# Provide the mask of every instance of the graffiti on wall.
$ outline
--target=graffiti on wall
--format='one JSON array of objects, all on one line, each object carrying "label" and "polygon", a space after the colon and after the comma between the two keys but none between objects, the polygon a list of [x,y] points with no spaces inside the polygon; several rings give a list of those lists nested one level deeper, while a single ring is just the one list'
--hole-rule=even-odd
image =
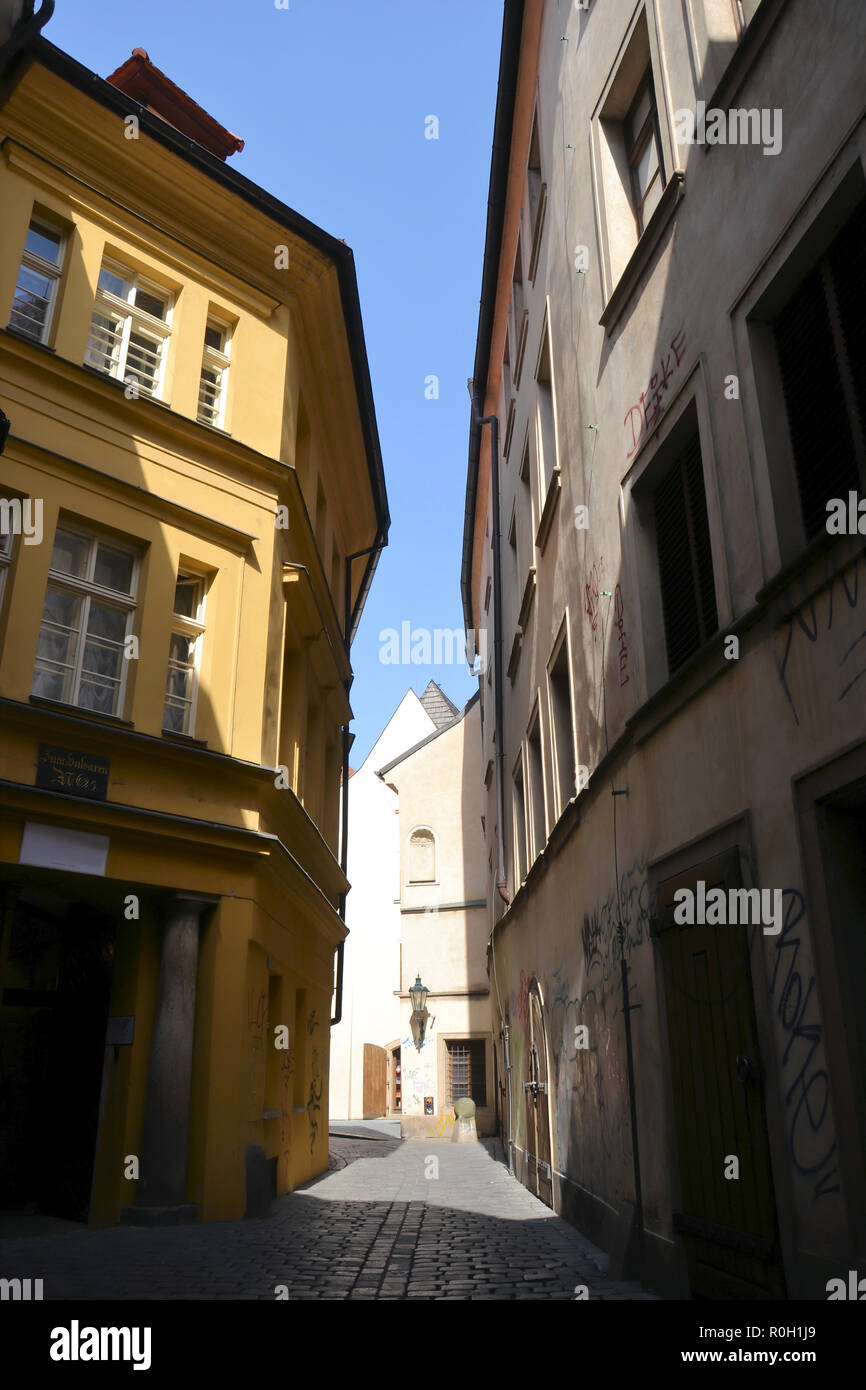
[{"label": "graffiti on wall", "polygon": [[625,629],[625,621],[624,602],[620,585],[616,584],[614,592],[614,624],[618,637],[619,684],[622,686],[629,682],[628,663],[629,649]]},{"label": "graffiti on wall", "polygon": [[280,1145],[282,1157],[288,1162],[291,1146],[292,1089],[295,1066],[295,1053],[293,1048],[280,1051]]},{"label": "graffiti on wall", "polygon": [[805,575],[799,582],[800,594],[796,585],[784,591],[780,599],[781,614],[775,656],[778,677],[796,724],[800,724],[799,710],[789,679],[788,667],[792,654],[803,650],[804,642],[813,648],[818,661],[828,670],[836,669],[837,702],[843,701],[866,674],[866,627],[855,635],[859,622],[854,622],[841,641],[831,648],[834,618],[860,608],[857,620],[862,620],[860,583],[866,563],[866,546],[849,563],[833,569],[831,555],[824,556],[825,573],[820,589],[809,593]]},{"label": "graffiti on wall", "polygon": [[658,370],[651,376],[649,383],[638,399],[628,410],[624,418],[624,425],[629,433],[631,446],[628,450],[626,457],[631,459],[647,433],[651,432],[660,419],[668,402],[664,399],[684,355],[686,335],[684,326],[676,332],[671,340],[669,348],[663,351],[660,357]]},{"label": "graffiti on wall", "polygon": [[323,1094],[323,1082],[321,1075],[318,1049],[313,1049],[312,1056],[312,1078],[309,1089],[308,1101],[306,1107],[310,1136],[310,1150],[312,1154],[318,1135],[319,1123],[318,1115],[321,1110],[321,1102]]},{"label": "graffiti on wall", "polygon": [[[647,859],[638,857],[620,877],[618,902],[616,890],[612,891],[605,900],[584,913],[581,938],[587,975],[597,968],[601,970],[602,986],[606,985],[614,969],[618,970],[624,945],[625,954],[648,938],[650,916],[648,880],[646,874]],[[619,924],[621,920],[623,931],[622,944],[620,939]]]},{"label": "graffiti on wall", "polygon": [[589,619],[594,639],[597,633],[599,618],[599,601],[601,589],[604,583],[605,575],[605,564],[604,557],[600,556],[591,566],[587,573],[586,583],[584,585],[584,609]]},{"label": "graffiti on wall", "polygon": [[447,1111],[443,1110],[439,1115],[435,1122],[427,1132],[426,1137],[433,1139],[438,1139],[442,1140],[448,1138],[453,1130],[455,1122],[455,1115]]},{"label": "graffiti on wall", "polygon": [[815,975],[797,969],[805,907],[804,895],[794,888],[785,888],[783,892],[784,917],[782,930],[775,942],[769,993],[782,1027],[785,1046],[781,1057],[783,1094],[789,1155],[796,1173],[814,1180],[812,1202],[840,1191],[838,1171],[834,1158],[837,1146],[829,1117],[830,1087],[828,1074],[823,1065],[822,1031],[815,994]]}]

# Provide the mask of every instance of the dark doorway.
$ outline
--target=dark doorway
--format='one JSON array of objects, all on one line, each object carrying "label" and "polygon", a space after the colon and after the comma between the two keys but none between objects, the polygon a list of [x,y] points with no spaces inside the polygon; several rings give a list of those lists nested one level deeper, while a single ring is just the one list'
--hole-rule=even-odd
[{"label": "dark doorway", "polygon": [[391,1054],[392,1064],[392,1087],[391,1092],[392,1100],[391,1111],[398,1114],[402,1112],[402,1081],[401,1048],[398,1046],[393,1049]]},{"label": "dark doorway", "polygon": [[[856,1133],[845,1134],[840,1126],[840,1141],[861,1155],[866,1154],[866,1010],[863,1003],[866,986],[866,785],[860,784],[818,808],[821,851],[839,988],[842,1004],[842,1028],[851,1083],[849,1093],[856,1122]],[[861,1157],[854,1165],[862,1173]]]},{"label": "dark doorway", "polygon": [[3,990],[0,1011],[0,1185],[4,1207],[29,1208],[71,1220],[88,1220],[114,951],[115,923],[83,902],[47,907],[36,889],[8,890],[3,918]]},{"label": "dark doorway", "polygon": [[[764,1106],[763,1078],[754,1013],[747,925],[677,925],[673,912],[675,890],[687,888],[695,893],[698,880],[710,888],[735,889],[743,887],[738,850],[723,853],[657,886],[658,915],[653,929],[662,961],[673,1102],[679,1166],[679,1204],[673,1213],[674,1227],[685,1247],[692,1296],[712,1299],[785,1297]],[[729,1161],[732,1157],[738,1160],[738,1177]]]}]

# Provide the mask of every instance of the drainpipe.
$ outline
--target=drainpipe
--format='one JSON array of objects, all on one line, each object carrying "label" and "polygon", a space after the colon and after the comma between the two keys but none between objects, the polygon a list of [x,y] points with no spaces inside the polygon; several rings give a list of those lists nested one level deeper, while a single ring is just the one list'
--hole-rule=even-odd
[{"label": "drainpipe", "polygon": [[491,425],[491,462],[492,518],[494,638],[493,647],[494,671],[494,721],[496,733],[496,755],[495,759],[497,810],[497,889],[503,901],[508,905],[511,899],[507,889],[504,854],[504,744],[503,685],[502,681],[503,659],[500,535],[499,462],[499,422],[497,414],[481,417],[474,395],[474,382],[470,379],[467,383],[472,401],[473,424],[478,430],[486,424]]},{"label": "drainpipe", "polygon": [[506,1138],[507,1160],[509,1173],[513,1175],[513,1158],[511,1137],[512,1131],[512,1104],[511,1081],[512,1070],[510,1050],[510,1025],[503,1021],[503,1046],[505,1062],[506,1086],[506,1117],[507,1133]]},{"label": "drainpipe", "polygon": [[[344,594],[345,638],[348,650],[357,626],[357,622],[376,567],[378,555],[386,544],[386,538],[379,529],[373,546],[346,556],[344,571]],[[349,753],[352,740],[349,725],[345,724],[342,728],[341,818],[340,853],[340,864],[343,875],[347,877],[348,851],[348,813]],[[340,941],[336,953],[335,1012],[330,1022],[332,1027],[340,1023],[342,1016],[344,959],[344,941]],[[364,576],[354,613],[351,606],[351,569],[353,561],[364,556],[372,556]],[[346,892],[341,892],[339,899],[339,915],[345,925],[346,907]],[[348,699],[352,681],[351,677],[346,683],[346,695]]]}]

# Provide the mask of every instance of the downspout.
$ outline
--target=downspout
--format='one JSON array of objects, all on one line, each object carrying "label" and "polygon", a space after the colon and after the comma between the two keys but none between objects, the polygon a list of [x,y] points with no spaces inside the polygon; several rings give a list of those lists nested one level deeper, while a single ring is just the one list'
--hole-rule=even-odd
[{"label": "downspout", "polygon": [[[359,614],[371,583],[379,554],[386,544],[386,540],[380,528],[373,546],[346,556],[344,571],[344,605],[346,646],[348,651],[355,631]],[[347,878],[348,856],[348,813],[349,753],[352,740],[349,725],[343,724],[342,731],[341,810],[340,864],[343,875]],[[344,940],[338,944],[336,955],[335,1012],[330,1021],[332,1028],[341,1022],[342,1015],[344,960]],[[351,569],[353,561],[367,555],[372,557],[367,567],[354,613],[351,607]],[[339,915],[345,925],[346,909],[346,892],[341,892],[339,899]],[[352,681],[351,676],[346,683],[346,695],[348,699]]]},{"label": "downspout", "polygon": [[[472,402],[473,424],[478,433],[485,424],[490,424],[491,466],[493,571],[492,576],[494,639],[493,643],[494,681],[494,722],[496,738],[495,769],[497,813],[497,891],[506,906],[511,902],[506,879],[504,845],[505,825],[504,769],[505,761],[503,678],[503,662],[499,472],[499,422],[498,415],[480,416],[474,394],[474,383],[470,380],[468,385]],[[506,1148],[509,1173],[513,1173],[510,1032],[508,1024],[503,1021],[503,1043],[505,1064],[507,1127]],[[491,950],[495,951],[495,924],[491,937]]]},{"label": "downspout", "polygon": [[507,1139],[506,1145],[508,1169],[510,1174],[513,1174],[513,1154],[511,1138],[512,1130],[512,1106],[511,1077],[512,1071],[510,1047],[510,1024],[503,1022],[503,1046],[505,1062],[506,1085]]},{"label": "downspout", "polygon": [[482,417],[477,409],[472,380],[468,384],[472,399],[473,423],[479,429],[486,424],[491,425],[491,463],[492,519],[494,639],[493,646],[494,673],[494,720],[497,747],[495,760],[497,811],[497,889],[504,903],[510,903],[505,870],[504,841],[505,814],[504,809],[504,711],[502,676],[503,660],[500,534],[499,467],[499,420],[496,414]]}]

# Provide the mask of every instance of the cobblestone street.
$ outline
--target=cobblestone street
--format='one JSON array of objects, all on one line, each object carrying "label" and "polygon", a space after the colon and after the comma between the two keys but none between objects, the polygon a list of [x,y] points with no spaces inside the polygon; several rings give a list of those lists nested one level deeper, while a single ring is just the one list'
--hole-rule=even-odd
[{"label": "cobblestone street", "polygon": [[535,1299],[573,1300],[576,1285],[587,1285],[590,1300],[649,1298],[635,1285],[606,1279],[607,1257],[511,1178],[494,1144],[402,1143],[362,1130],[355,1133],[342,1129],[331,1141],[331,1171],[305,1188],[275,1201],[268,1219],[160,1229],[120,1228],[92,1231],[70,1226],[59,1234],[10,1237],[0,1242],[0,1277],[43,1278],[45,1299],[275,1299],[277,1286],[286,1286],[290,1299]]}]

